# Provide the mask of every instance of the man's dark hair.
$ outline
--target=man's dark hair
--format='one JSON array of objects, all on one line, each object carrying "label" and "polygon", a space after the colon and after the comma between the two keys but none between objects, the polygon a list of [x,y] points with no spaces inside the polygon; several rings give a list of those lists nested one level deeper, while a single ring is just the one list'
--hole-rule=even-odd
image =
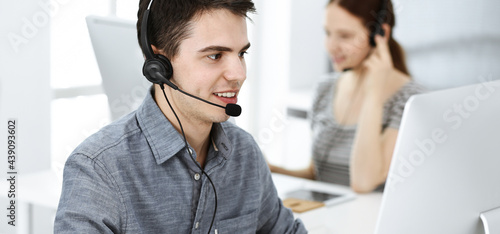
[{"label": "man's dark hair", "polygon": [[[252,0],[154,0],[150,8],[150,12],[147,29],[149,42],[157,48],[163,51],[165,56],[171,60],[178,52],[179,46],[182,41],[190,36],[191,26],[194,17],[198,17],[207,12],[220,9],[226,9],[236,15],[248,18],[247,13],[254,13],[256,10]],[[140,0],[139,5],[137,26],[137,34],[140,46],[141,26],[143,16],[151,0]]]}]

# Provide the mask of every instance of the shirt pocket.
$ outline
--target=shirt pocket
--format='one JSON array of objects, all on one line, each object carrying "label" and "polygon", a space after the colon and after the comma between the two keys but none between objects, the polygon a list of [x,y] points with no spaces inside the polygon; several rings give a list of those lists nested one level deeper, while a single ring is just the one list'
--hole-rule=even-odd
[{"label": "shirt pocket", "polygon": [[233,218],[218,221],[216,226],[217,232],[219,234],[232,234],[236,233],[241,234],[251,234],[249,233],[255,234],[256,232],[257,225],[257,221],[255,217],[256,213],[254,212],[249,214]]}]

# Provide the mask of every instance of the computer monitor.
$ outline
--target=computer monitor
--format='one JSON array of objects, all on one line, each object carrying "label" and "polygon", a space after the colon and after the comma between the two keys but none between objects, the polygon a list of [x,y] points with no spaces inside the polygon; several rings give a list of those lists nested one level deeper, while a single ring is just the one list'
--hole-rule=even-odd
[{"label": "computer monitor", "polygon": [[86,20],[92,44],[101,75],[103,88],[108,98],[112,120],[114,120],[136,109],[142,102],[151,84],[142,74],[142,68],[144,61],[143,55],[137,40],[136,21],[127,20],[114,17],[87,16]]},{"label": "computer monitor", "polygon": [[375,234],[463,234],[500,233],[500,81],[492,81],[469,86],[417,95],[410,98],[406,105],[383,197]]}]

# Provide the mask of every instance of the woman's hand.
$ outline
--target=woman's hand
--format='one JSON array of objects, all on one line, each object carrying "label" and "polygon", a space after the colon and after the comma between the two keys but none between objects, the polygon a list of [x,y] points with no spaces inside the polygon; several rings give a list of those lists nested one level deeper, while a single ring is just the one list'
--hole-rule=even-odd
[{"label": "woman's hand", "polygon": [[386,98],[384,94],[386,93],[386,86],[391,80],[394,69],[388,43],[389,43],[390,28],[386,23],[383,26],[385,32],[386,32],[384,37],[377,35],[375,36],[376,46],[372,51],[371,55],[363,62],[363,66],[365,70],[364,78],[365,77],[363,88],[365,89],[365,93],[371,98],[374,98],[374,95],[382,99],[381,101],[385,101]]},{"label": "woman's hand", "polygon": [[350,170],[350,177],[352,189],[357,192],[370,192],[386,180],[389,167],[398,131],[395,129],[388,129],[382,132],[382,126],[385,102],[394,94],[396,88],[401,81],[397,71],[393,65],[389,47],[390,26],[384,24],[385,37],[378,35],[375,38],[377,46],[372,49],[372,53],[363,63],[363,78],[361,86],[365,95],[360,115],[358,121],[358,126],[351,153]]}]

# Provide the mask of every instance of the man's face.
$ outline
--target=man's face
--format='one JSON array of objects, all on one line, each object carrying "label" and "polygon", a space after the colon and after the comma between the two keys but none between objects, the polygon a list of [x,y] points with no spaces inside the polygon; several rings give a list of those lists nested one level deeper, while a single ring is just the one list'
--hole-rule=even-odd
[{"label": "man's face", "polygon": [[[174,71],[172,81],[178,85],[180,89],[206,100],[224,106],[229,103],[236,103],[238,94],[242,85],[246,78],[246,66],[244,56],[250,44],[247,35],[246,18],[235,15],[227,10],[215,10],[203,14],[192,21],[192,29],[189,37],[180,43],[179,52],[171,61]],[[195,119],[209,123],[226,121],[229,117],[225,114],[225,110],[194,99],[178,92],[172,92],[173,99],[172,103],[184,118]]]}]

